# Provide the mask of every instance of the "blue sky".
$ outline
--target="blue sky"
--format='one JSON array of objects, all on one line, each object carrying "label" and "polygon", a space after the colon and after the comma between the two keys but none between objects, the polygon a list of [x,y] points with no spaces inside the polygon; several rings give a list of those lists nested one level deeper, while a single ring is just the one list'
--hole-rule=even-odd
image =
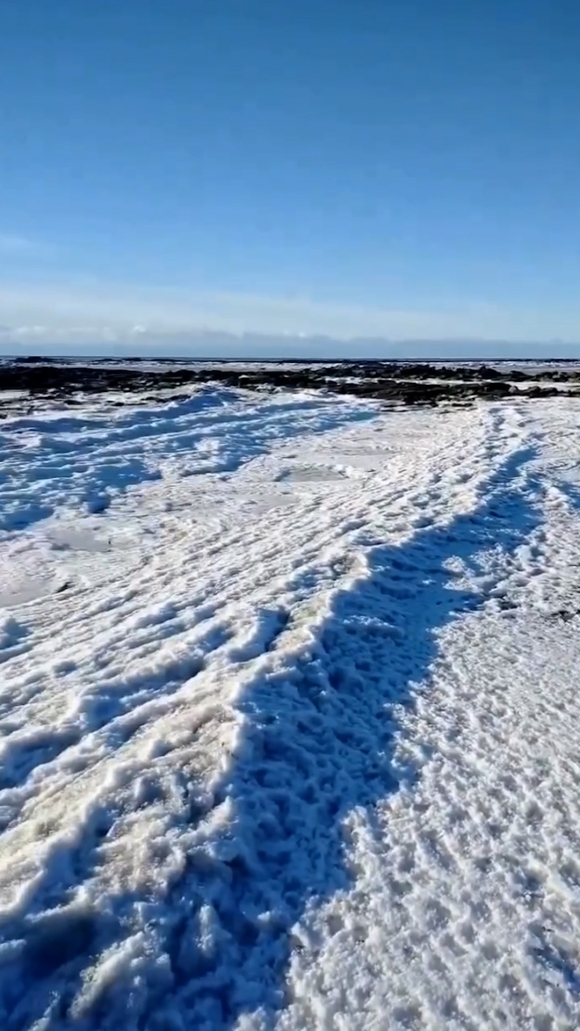
[{"label": "blue sky", "polygon": [[25,0],[2,0],[0,10],[0,346],[105,342],[134,347],[138,341],[158,342],[161,349],[203,329],[262,333],[278,348],[285,335],[411,339],[493,339],[522,343],[557,340],[580,344],[580,8],[577,0],[383,0]]}]

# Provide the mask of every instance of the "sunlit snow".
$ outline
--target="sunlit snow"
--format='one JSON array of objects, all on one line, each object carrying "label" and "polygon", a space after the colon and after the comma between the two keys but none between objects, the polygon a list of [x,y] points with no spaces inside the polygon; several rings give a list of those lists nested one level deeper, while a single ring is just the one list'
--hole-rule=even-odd
[{"label": "sunlit snow", "polygon": [[7,1031],[264,1031],[416,1029],[570,1031],[580,1025],[580,554],[580,406],[572,399],[384,412],[378,404],[310,392],[255,395],[207,388],[181,400],[116,407],[107,398],[0,422],[0,1026]]}]

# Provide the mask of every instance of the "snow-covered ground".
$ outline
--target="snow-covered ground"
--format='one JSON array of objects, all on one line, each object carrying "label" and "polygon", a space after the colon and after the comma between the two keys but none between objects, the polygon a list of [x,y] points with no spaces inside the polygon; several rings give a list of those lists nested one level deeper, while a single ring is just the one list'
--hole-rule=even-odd
[{"label": "snow-covered ground", "polygon": [[86,407],[7,419],[0,428],[0,1025],[4,1031],[231,1031],[343,1031],[524,1029],[554,1031],[580,1027],[580,555],[580,407],[572,400],[384,413],[373,404],[310,393],[257,396],[210,389],[164,406],[109,408],[93,399]]}]

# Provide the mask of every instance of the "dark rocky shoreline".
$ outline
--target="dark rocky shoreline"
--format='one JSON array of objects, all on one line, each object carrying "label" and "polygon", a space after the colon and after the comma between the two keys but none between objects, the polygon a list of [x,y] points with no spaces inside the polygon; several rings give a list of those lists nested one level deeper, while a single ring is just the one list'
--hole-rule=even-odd
[{"label": "dark rocky shoreline", "polygon": [[0,416],[6,408],[7,392],[25,392],[21,401],[28,411],[33,411],[37,403],[53,401],[69,406],[80,404],[89,395],[116,392],[127,395],[127,402],[136,394],[151,402],[160,391],[183,391],[190,387],[212,383],[227,387],[262,391],[276,389],[322,389],[333,393],[378,399],[388,403],[409,405],[468,404],[479,398],[494,400],[519,397],[532,400],[558,396],[580,396],[580,368],[576,363],[538,366],[438,364],[367,361],[347,361],[335,363],[273,362],[225,362],[127,361],[97,360],[70,362],[57,360],[30,358],[0,362]]}]

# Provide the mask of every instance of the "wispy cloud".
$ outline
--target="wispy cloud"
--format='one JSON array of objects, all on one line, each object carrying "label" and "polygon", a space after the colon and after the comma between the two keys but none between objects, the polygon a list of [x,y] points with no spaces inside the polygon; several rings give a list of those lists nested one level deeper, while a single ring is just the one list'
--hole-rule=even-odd
[{"label": "wispy cloud", "polygon": [[410,309],[327,303],[306,298],[292,298],[223,293],[202,293],[181,289],[149,288],[70,279],[52,282],[4,283],[0,286],[0,307],[1,339],[4,350],[10,341],[22,344],[31,340],[86,345],[100,340],[119,344],[120,348],[155,342],[158,347],[188,340],[194,345],[215,334],[248,339],[248,335],[282,340],[326,337],[338,342],[371,337],[376,343],[398,340],[499,340],[507,342],[553,340],[580,342],[580,311],[517,310],[481,303]]},{"label": "wispy cloud", "polygon": [[158,336],[200,332],[209,330],[239,335],[250,332],[294,336],[327,335],[344,340],[356,337],[422,337],[438,335],[464,335],[472,330],[472,321],[462,311],[410,311],[394,308],[379,309],[357,305],[331,304],[304,298],[269,297],[246,294],[188,292],[184,290],[127,288],[99,283],[56,283],[52,285],[9,285],[0,287],[0,321],[5,325],[42,326],[60,338],[79,334],[81,327],[86,327],[82,335],[106,332],[109,337],[113,333],[121,341],[147,333]]},{"label": "wispy cloud", "polygon": [[0,232],[0,256],[8,257],[25,258],[47,257],[53,252],[53,248],[43,242],[24,235],[4,232]]}]

